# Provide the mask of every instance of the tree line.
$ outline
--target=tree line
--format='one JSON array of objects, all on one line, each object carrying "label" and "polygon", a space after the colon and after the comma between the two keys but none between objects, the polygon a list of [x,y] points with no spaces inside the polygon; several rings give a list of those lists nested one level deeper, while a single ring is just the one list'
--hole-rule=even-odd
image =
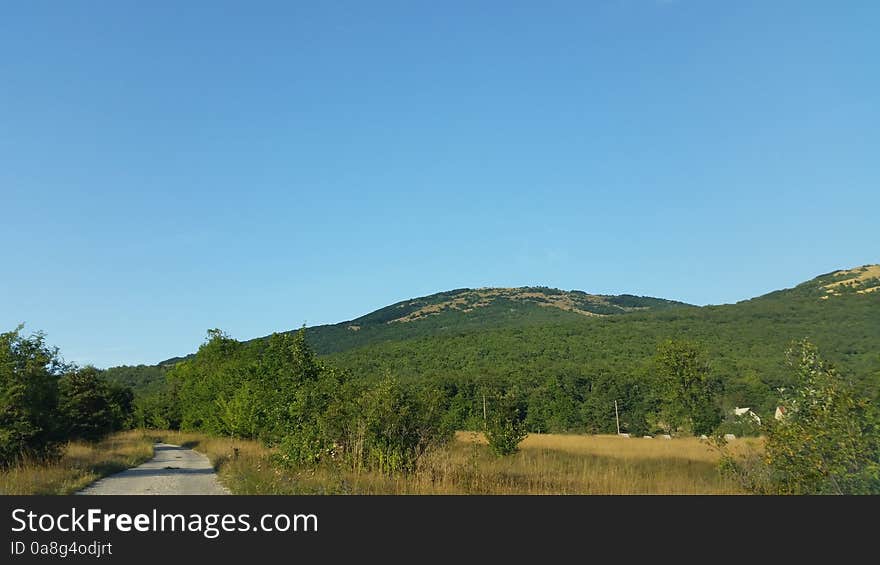
[{"label": "tree line", "polygon": [[58,456],[61,445],[70,440],[97,441],[109,433],[128,427],[131,423],[133,396],[131,389],[106,381],[99,370],[91,366],[81,367],[64,362],[57,348],[48,346],[42,333],[24,335],[20,326],[14,330],[0,334],[0,467],[8,466],[25,459],[43,459]]}]

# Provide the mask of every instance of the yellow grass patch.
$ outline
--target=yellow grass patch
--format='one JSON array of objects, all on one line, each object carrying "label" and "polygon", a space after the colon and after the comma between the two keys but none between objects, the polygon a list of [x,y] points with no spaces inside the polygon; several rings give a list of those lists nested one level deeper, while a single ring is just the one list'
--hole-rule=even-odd
[{"label": "yellow grass patch", "polygon": [[846,285],[859,284],[876,279],[878,284],[872,287],[858,290],[857,293],[864,294],[876,291],[880,286],[880,265],[867,265],[855,269],[838,271],[834,272],[833,275],[838,276],[843,276],[848,277],[822,286],[829,295],[839,295],[839,287]]},{"label": "yellow grass patch", "polygon": [[137,430],[114,434],[98,443],[71,442],[63,448],[61,457],[56,461],[25,461],[6,469],[0,469],[0,494],[70,494],[105,476],[145,462],[153,457],[152,441]]}]

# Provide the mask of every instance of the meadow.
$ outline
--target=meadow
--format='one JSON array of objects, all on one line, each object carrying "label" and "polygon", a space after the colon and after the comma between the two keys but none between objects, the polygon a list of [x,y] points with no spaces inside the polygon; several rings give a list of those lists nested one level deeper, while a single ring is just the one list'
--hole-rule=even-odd
[{"label": "meadow", "polygon": [[[390,476],[374,472],[345,470],[334,464],[306,470],[286,469],[275,464],[274,451],[255,441],[213,437],[201,433],[173,432],[147,432],[155,439],[189,447],[206,454],[217,469],[221,481],[236,494],[743,494],[738,484],[721,476],[717,466],[719,454],[709,443],[691,437],[668,440],[595,435],[530,434],[522,443],[517,454],[500,458],[491,453],[482,434],[459,431],[450,446],[429,453],[421,460],[415,474]],[[738,439],[730,445],[733,452],[743,454],[760,449],[760,439]]]},{"label": "meadow", "polygon": [[[426,454],[414,474],[390,476],[371,471],[354,472],[333,464],[305,470],[279,467],[274,451],[258,442],[189,432],[137,430],[114,434],[97,443],[71,442],[64,447],[60,459],[49,462],[28,461],[0,472],[0,494],[70,494],[100,478],[151,459],[153,442],[159,441],[185,446],[208,455],[222,483],[238,494],[742,494],[739,486],[718,474],[718,452],[706,442],[693,437],[665,439],[624,438],[611,435],[530,434],[521,444],[519,453],[502,458],[492,454],[482,433],[458,432],[449,446]],[[760,449],[760,439],[738,439],[732,445],[733,451],[743,453]]]}]

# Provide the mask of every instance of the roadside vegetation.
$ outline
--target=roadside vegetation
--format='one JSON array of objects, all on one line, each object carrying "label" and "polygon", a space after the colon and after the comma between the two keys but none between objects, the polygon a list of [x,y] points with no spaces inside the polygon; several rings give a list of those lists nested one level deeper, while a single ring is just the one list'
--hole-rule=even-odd
[{"label": "roadside vegetation", "polygon": [[46,495],[61,495],[72,494],[98,479],[144,462],[153,457],[153,441],[137,429],[113,434],[97,442],[72,441],[58,447],[58,456],[53,458],[20,458],[13,464],[0,469],[0,494],[9,495],[31,494]]},{"label": "roadside vegetation", "polygon": [[52,463],[58,461],[71,441],[96,443],[112,432],[130,428],[133,403],[132,389],[113,383],[108,383],[99,370],[91,366],[81,367],[64,362],[57,347],[48,346],[43,333],[24,335],[21,326],[12,331],[0,334],[0,469],[40,462]]}]

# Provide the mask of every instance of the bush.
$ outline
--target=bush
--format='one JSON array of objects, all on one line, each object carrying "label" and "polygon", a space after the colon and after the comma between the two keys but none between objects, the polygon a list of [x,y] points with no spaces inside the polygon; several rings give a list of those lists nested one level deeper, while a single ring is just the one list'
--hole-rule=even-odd
[{"label": "bush", "polygon": [[365,431],[365,462],[367,467],[388,474],[401,472],[409,473],[414,471],[420,459],[431,447],[443,444],[451,439],[453,430],[444,424],[439,396],[426,391],[418,393],[405,389],[394,378],[386,378],[364,396],[361,425]]},{"label": "bush", "polygon": [[525,404],[520,400],[515,392],[510,391],[497,395],[493,402],[491,413],[487,420],[486,436],[490,447],[497,456],[504,456],[512,454],[518,451],[518,445],[527,435],[526,417],[527,413]]},{"label": "bush", "polygon": [[795,385],[783,391],[782,405],[786,415],[779,421],[770,421],[766,427],[765,451],[762,460],[754,456],[742,460],[727,455],[722,460],[722,470],[739,478],[744,486],[755,492],[777,494],[880,494],[880,415],[877,408],[869,399],[856,394],[852,383],[845,379],[830,365],[821,359],[815,346],[805,340],[789,350],[789,363],[797,375]]}]

